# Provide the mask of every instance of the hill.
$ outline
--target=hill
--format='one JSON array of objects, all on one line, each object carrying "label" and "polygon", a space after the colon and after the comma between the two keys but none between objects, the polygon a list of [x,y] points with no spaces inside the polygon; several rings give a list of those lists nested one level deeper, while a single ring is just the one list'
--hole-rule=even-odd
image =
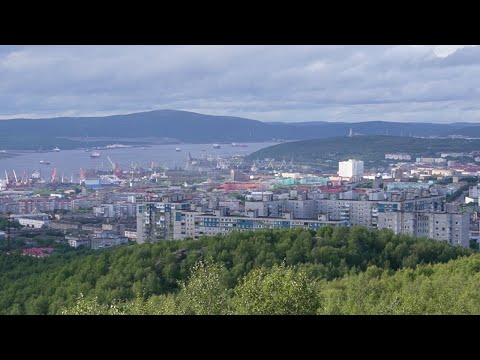
[{"label": "hill", "polygon": [[[36,150],[41,147],[47,149],[56,146],[66,149],[85,146],[84,138],[108,138],[112,141],[135,141],[143,143],[164,141],[194,143],[251,142],[268,141],[274,139],[297,140],[343,136],[347,135],[351,128],[353,133],[376,135],[419,136],[445,135],[458,133],[467,127],[480,128],[475,126],[462,123],[446,124],[408,123],[410,124],[378,121],[351,123],[340,123],[320,121],[297,123],[271,123],[237,117],[207,115],[184,111],[168,110],[160,110],[147,112],[99,117],[69,117],[38,119],[16,119],[0,121],[0,142],[3,148],[12,149],[29,149]],[[89,146],[105,144],[92,141]]]},{"label": "hill", "polygon": [[334,162],[354,158],[366,161],[371,161],[376,162],[384,159],[384,154],[388,152],[400,152],[410,154],[413,158],[423,156],[433,156],[440,152],[461,152],[478,151],[480,148],[480,139],[476,140],[458,139],[436,139],[409,137],[383,136],[358,136],[348,137],[347,136],[324,139],[318,139],[290,142],[271,146],[260,150],[249,155],[250,160],[269,158],[282,159],[282,158],[293,159],[297,162],[319,164],[328,159]]},{"label": "hill", "polygon": [[362,227],[342,228],[325,227],[316,232],[306,230],[267,230],[252,232],[236,232],[226,236],[204,237],[198,240],[168,241],[87,252],[72,251],[47,258],[33,258],[20,255],[0,255],[0,314],[59,314],[66,308],[73,309],[79,296],[89,301],[96,298],[100,306],[109,306],[117,302],[140,301],[154,299],[164,295],[177,296],[183,289],[182,282],[192,278],[192,268],[198,268],[199,261],[222,266],[221,275],[202,284],[202,275],[196,283],[199,287],[194,293],[206,293],[215,296],[216,283],[209,285],[211,280],[221,281],[221,290],[231,290],[242,284],[242,278],[258,268],[270,269],[283,264],[303,270],[309,283],[316,279],[329,283],[349,275],[361,274],[373,265],[387,274],[392,274],[401,269],[415,269],[417,265],[425,264],[444,263],[462,256],[472,254],[472,250],[452,246],[446,243],[395,235],[390,231],[369,231]]}]

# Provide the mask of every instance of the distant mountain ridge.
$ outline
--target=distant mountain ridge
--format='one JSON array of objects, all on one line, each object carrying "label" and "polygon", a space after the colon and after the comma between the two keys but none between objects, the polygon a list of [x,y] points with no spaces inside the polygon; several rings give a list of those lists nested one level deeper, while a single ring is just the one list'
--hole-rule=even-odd
[{"label": "distant mountain ridge", "polygon": [[146,112],[98,117],[64,117],[40,119],[13,119],[0,121],[0,140],[5,148],[28,149],[40,146],[50,146],[63,141],[64,146],[68,148],[83,146],[81,141],[75,141],[71,138],[92,137],[107,137],[119,139],[168,138],[180,142],[192,143],[227,142],[249,142],[268,141],[273,139],[298,140],[346,136],[352,128],[353,133],[369,135],[422,136],[443,136],[455,134],[480,134],[480,125],[462,123],[444,124],[422,123],[407,123],[375,121],[352,123],[339,123],[322,121],[298,123],[272,123],[232,116],[216,116],[176,110],[156,110]]}]

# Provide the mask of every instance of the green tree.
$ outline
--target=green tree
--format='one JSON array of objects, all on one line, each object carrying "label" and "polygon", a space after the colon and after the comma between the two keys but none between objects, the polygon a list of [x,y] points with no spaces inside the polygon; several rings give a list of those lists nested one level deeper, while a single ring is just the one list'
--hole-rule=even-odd
[{"label": "green tree", "polygon": [[228,297],[229,299],[226,283],[225,268],[218,264],[207,264],[200,262],[193,267],[192,274],[186,283],[182,283],[180,292],[178,296],[180,313],[186,314],[209,315],[229,314]]},{"label": "green tree", "polygon": [[308,314],[314,314],[319,305],[314,282],[309,278],[304,270],[296,270],[282,263],[281,265],[274,265],[271,269],[259,268],[252,270],[234,290],[234,296],[231,303],[236,314],[253,314],[262,315],[273,314],[277,315]]}]

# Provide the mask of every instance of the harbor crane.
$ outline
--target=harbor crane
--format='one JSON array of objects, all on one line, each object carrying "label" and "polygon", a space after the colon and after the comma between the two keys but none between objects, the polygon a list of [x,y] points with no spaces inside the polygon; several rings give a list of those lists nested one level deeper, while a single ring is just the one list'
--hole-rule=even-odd
[{"label": "harbor crane", "polygon": [[113,162],[107,154],[107,159],[108,159],[112,166],[113,174],[119,177],[122,175],[122,171],[119,165],[118,164]]},{"label": "harbor crane", "polygon": [[57,174],[57,168],[55,167],[52,174],[51,179],[51,183],[55,183],[56,182]]}]

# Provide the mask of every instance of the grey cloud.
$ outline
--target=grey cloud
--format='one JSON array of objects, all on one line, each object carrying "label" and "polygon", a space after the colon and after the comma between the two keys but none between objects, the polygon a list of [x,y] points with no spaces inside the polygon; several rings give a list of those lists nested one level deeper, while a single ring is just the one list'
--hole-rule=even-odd
[{"label": "grey cloud", "polygon": [[15,47],[0,46],[0,118],[7,118],[24,114],[39,117],[66,115],[78,116],[101,115],[167,108],[247,117],[268,121],[360,121],[367,120],[452,122],[457,121],[477,121],[480,112],[478,79],[480,75],[480,47],[455,48],[428,46],[23,46]]}]

